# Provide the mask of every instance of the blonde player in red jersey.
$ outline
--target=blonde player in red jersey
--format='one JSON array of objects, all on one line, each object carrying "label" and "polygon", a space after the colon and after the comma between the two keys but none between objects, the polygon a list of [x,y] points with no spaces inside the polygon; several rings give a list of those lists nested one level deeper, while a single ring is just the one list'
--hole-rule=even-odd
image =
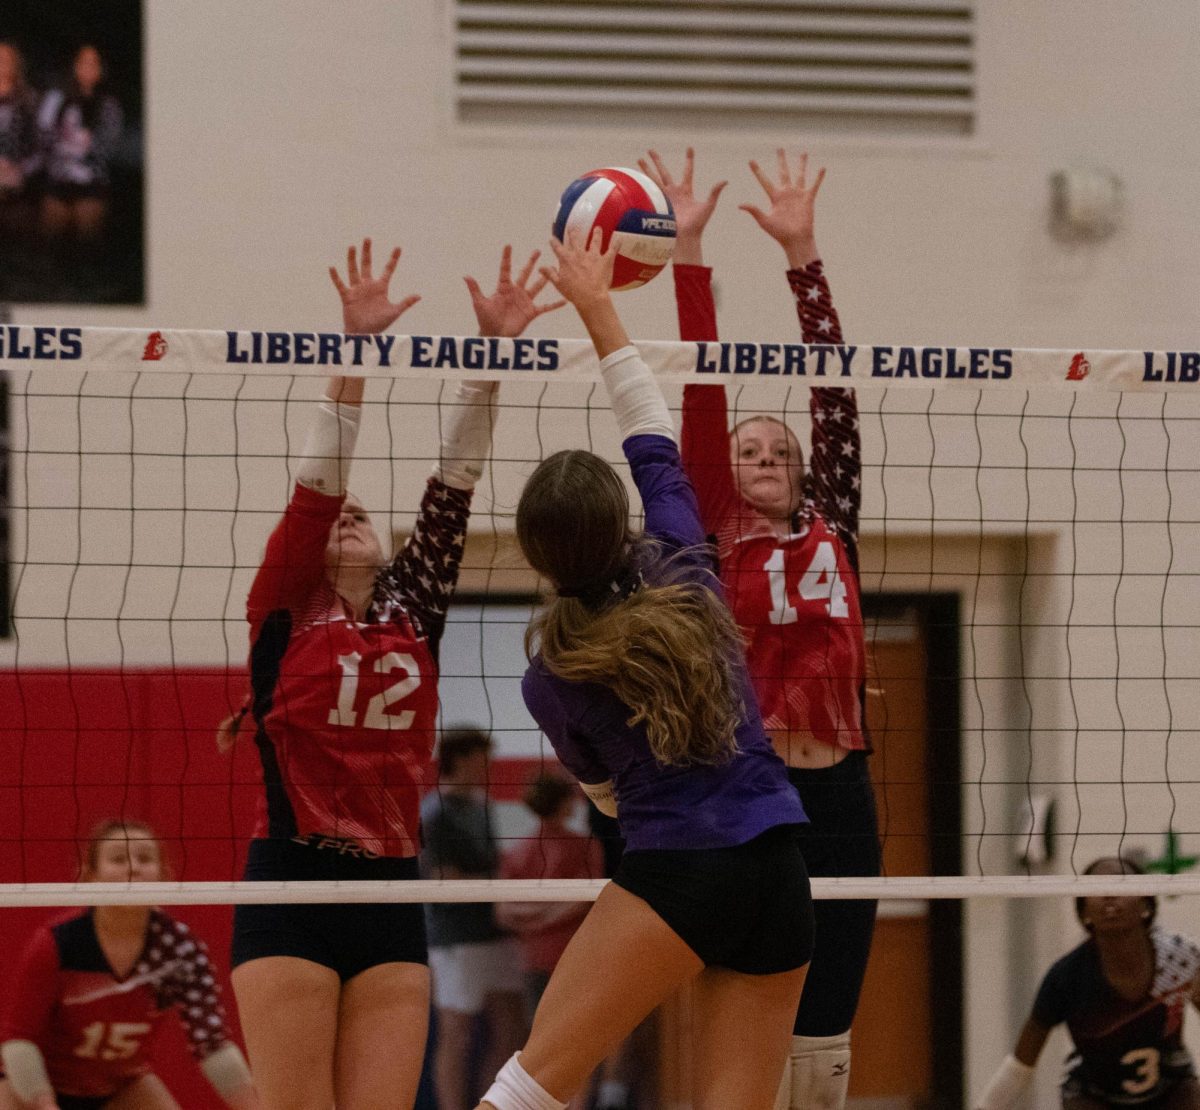
[{"label": "blonde player in red jersey", "polygon": [[[265,786],[246,868],[247,880],[390,880],[418,878],[419,795],[433,746],[437,709],[437,650],[463,549],[472,491],[488,456],[495,413],[493,385],[464,383],[441,414],[442,444],[410,538],[390,563],[363,505],[346,492],[365,386],[361,378],[332,378],[317,411],[289,506],[272,535],[249,596],[251,709]],[[430,1005],[424,915],[421,904],[383,904],[238,906],[234,916],[233,978],[252,1061],[267,1110],[410,1107],[416,1097]],[[390,302],[387,289],[401,252],[395,250],[378,278],[373,273],[370,239],[360,256],[350,248],[346,280],[330,271],[342,302],[346,333],[380,333],[419,298]],[[482,334],[513,337],[552,305],[534,305],[545,279],[531,280],[536,253],[514,282],[506,246],[497,290],[489,297],[467,278]]]},{"label": "blonde player in red jersey", "polygon": [[[38,929],[27,947],[7,994],[0,1036],[4,1075],[0,1083],[0,1110],[178,1110],[178,1103],[151,1069],[151,1049],[168,1011],[174,1008],[184,1026],[189,1046],[203,1073],[231,1110],[258,1110],[259,1101],[242,1052],[231,1039],[206,947],[185,925],[151,906],[103,906],[71,914]],[[88,842],[80,875],[84,882],[153,882],[166,878],[161,844],[146,824],[112,820],[99,825]]]},{"label": "blonde player in red jersey", "polygon": [[[718,548],[721,576],[733,612],[748,641],[747,661],[766,727],[812,822],[802,833],[802,849],[811,876],[870,876],[879,874],[880,860],[875,802],[868,771],[863,705],[866,664],[858,579],[858,517],[861,498],[859,423],[854,390],[819,386],[811,389],[812,447],[807,471],[797,435],[774,415],[750,415],[730,430],[724,387],[689,384],[684,391],[681,445],[684,465],[696,490],[705,529]],[[870,901],[815,902],[816,945],[796,1020],[788,1068],[780,1088],[778,1107],[835,1110],[846,1103],[850,1060],[849,1032],[860,992],[873,933],[875,903]],[[842,334],[814,237],[814,209],[824,170],[809,182],[804,154],[794,175],[781,149],[775,180],[752,161],[749,166],[766,194],[767,208],[741,205],[784,250],[804,341],[824,348],[809,355],[801,385],[837,379]],[[703,200],[693,194],[693,153],[689,148],[682,178],[676,181],[656,151],[638,164],[662,186],[674,207],[678,230],[673,270],[682,339],[694,341],[718,339],[710,270],[704,265],[700,239],[726,183],[718,183]]]}]

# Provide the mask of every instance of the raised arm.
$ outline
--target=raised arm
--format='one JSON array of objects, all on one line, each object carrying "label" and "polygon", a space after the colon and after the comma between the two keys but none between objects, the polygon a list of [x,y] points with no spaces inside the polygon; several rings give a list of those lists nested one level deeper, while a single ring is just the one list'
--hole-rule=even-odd
[{"label": "raised arm", "polygon": [[[677,235],[673,259],[673,275],[680,334],[684,341],[716,342],[718,335],[710,269],[703,264],[702,235],[727,181],[714,184],[706,199],[697,199],[693,189],[694,151],[688,147],[683,174],[677,182],[656,150],[649,151],[650,162],[639,160],[639,167],[655,180],[671,202],[676,215]],[[683,466],[695,489],[705,531],[716,532],[722,520],[736,503],[736,489],[730,456],[727,402],[724,386],[689,384],[684,386],[680,443]]]},{"label": "raised arm", "polygon": [[[794,175],[784,150],[777,150],[777,177],[773,181],[754,160],[749,167],[762,187],[769,206],[764,210],[749,204],[741,206],[784,251],[788,266],[787,279],[796,303],[803,341],[812,344],[839,344],[844,341],[815,239],[815,203],[826,173],[821,167],[809,183],[807,154],[801,154]],[[861,446],[856,399],[853,389],[818,387],[811,389],[812,442],[809,465],[811,494],[822,515],[837,528],[844,542],[856,547],[861,499]]]},{"label": "raised arm", "polygon": [[[456,584],[462,556],[472,493],[490,453],[497,412],[497,382],[460,382],[450,403],[440,409],[441,429],[440,450],[411,535],[381,579],[379,587],[421,620],[423,631],[435,642],[440,638],[448,606]],[[465,279],[482,336],[519,337],[533,320],[566,304],[561,300],[539,305],[534,302],[547,284],[545,277],[532,277],[540,252],[534,251],[516,278],[512,279],[512,247],[504,246],[496,290],[486,296],[473,276]]]},{"label": "raised arm", "polygon": [[[262,622],[270,612],[301,606],[325,575],[325,553],[330,529],[337,519],[344,499],[360,421],[364,385],[363,378],[338,376],[328,379],[323,396],[317,404],[287,510],[268,541],[265,557],[252,585],[248,601],[248,616],[253,625]],[[361,270],[356,247],[348,248],[346,283],[333,267],[329,273],[342,301],[344,328],[350,334],[381,332],[421,298],[412,295],[393,305],[388,299],[387,288],[402,253],[395,248],[378,279],[373,275],[371,239],[363,240]]]},{"label": "raised arm", "polygon": [[559,265],[557,269],[543,271],[566,298],[574,304],[600,356],[601,372],[636,484],[643,500],[646,532],[676,548],[687,548],[704,544],[705,537],[695,496],[680,463],[673,424],[661,390],[627,334],[613,304],[609,290],[616,247],[611,243],[607,252],[600,249],[600,236],[594,232],[586,250],[574,234],[567,243],[552,243]]}]

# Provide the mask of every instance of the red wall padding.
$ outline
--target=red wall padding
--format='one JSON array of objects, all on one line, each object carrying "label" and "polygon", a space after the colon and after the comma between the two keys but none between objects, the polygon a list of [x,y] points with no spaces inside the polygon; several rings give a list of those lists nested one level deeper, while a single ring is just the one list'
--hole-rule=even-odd
[{"label": "red wall padding", "polygon": [[[114,815],[145,820],[161,835],[174,875],[182,880],[224,880],[238,877],[252,824],[260,777],[253,741],[246,737],[231,756],[217,753],[214,738],[216,724],[239,706],[246,684],[244,675],[222,671],[24,671],[0,674],[0,883],[70,881],[77,877],[78,853],[94,823]],[[156,1050],[156,1069],[186,1110],[222,1106],[193,1064],[177,1022],[170,1021]],[[218,969],[234,1029],[241,1037],[227,977],[232,908],[208,906],[170,908],[207,943]],[[7,985],[13,962],[37,924],[63,910],[0,909],[0,984]]]},{"label": "red wall padding", "polygon": [[[175,878],[192,882],[239,878],[262,780],[252,736],[245,734],[231,755],[220,755],[215,746],[216,725],[239,708],[247,685],[244,673],[221,670],[93,670],[0,672],[0,883],[74,881],[81,849],[95,823],[114,816],[146,821],[160,834]],[[156,1050],[156,1070],[186,1110],[215,1109],[222,1105],[194,1066],[177,1023],[171,1020]],[[219,973],[233,1027],[241,1038],[227,972],[233,910],[227,906],[170,907],[207,943]],[[6,990],[13,963],[36,925],[63,910],[0,909],[0,991]],[[514,802],[542,760],[522,759],[493,763],[488,791],[494,800]],[[433,767],[427,783],[437,782]]]}]

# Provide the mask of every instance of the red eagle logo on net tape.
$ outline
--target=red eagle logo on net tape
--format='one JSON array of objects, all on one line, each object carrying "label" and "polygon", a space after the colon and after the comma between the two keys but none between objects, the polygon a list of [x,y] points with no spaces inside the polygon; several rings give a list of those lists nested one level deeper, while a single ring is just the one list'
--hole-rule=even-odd
[{"label": "red eagle logo on net tape", "polygon": [[162,359],[168,351],[169,346],[161,331],[154,331],[148,336],[142,357],[142,361],[157,361]]},{"label": "red eagle logo on net tape", "polygon": [[1071,381],[1080,381],[1087,377],[1091,368],[1091,364],[1083,352],[1078,352],[1073,357],[1065,379]]}]

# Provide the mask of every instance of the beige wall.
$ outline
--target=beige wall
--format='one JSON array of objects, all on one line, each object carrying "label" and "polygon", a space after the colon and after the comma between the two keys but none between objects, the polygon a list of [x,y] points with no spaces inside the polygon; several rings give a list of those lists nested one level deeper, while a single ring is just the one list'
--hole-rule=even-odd
[{"label": "beige wall", "polygon": [[[689,140],[698,146],[701,178],[733,180],[708,238],[726,337],[793,337],[796,328],[775,249],[734,206],[755,196],[744,163],[781,143],[809,145],[829,170],[819,215],[820,237],[848,336],[864,340],[1023,346],[1195,348],[1200,269],[1200,152],[1191,136],[1200,108],[1194,69],[1200,22],[1192,0],[980,0],[980,136],[964,145],[813,135],[588,131],[488,134],[458,130],[451,119],[448,1],[207,0],[194,6],[151,0],[148,5],[149,303],[145,310],[17,309],[17,321],[231,328],[323,326],[338,320],[324,270],[362,232],[406,247],[398,286],[425,294],[410,328],[461,333],[472,329],[461,274],[491,275],[501,242],[541,246],[561,186],[592,165],[628,163],[651,143],[675,159]],[[1194,665],[1200,649],[1200,539],[1195,518],[1200,409],[1173,399],[1165,425],[1155,398],[1101,399],[1080,402],[1068,422],[1069,397],[986,395],[945,395],[864,393],[866,574],[872,587],[957,589],[964,600],[964,777],[1003,780],[1039,779],[1059,802],[1060,871],[1125,843],[1157,850],[1173,802],[1177,829],[1200,828],[1200,799],[1193,785],[1165,786],[1163,764],[1179,784],[1200,781]],[[43,452],[15,466],[16,499],[42,508],[17,522],[21,664],[220,662],[245,652],[241,610],[249,575],[287,488],[286,452],[302,440],[312,385],[279,381],[227,382],[181,380],[89,380],[83,427],[76,422],[77,380],[43,376],[17,405],[16,443]],[[1042,969],[1078,937],[1067,903],[975,902],[968,909],[968,1080],[976,1091],[1012,1041]],[[494,468],[477,501],[481,531],[507,531],[521,478],[538,451],[586,442],[613,456],[618,445],[602,401],[570,388],[507,387]],[[435,445],[437,384],[398,382],[368,414],[353,483],[389,527],[405,528]],[[1071,165],[1106,165],[1125,181],[1126,226],[1102,245],[1065,247],[1045,234],[1048,174]],[[997,783],[963,789],[970,857],[988,873],[1014,871],[1016,847],[1016,832],[1023,789]],[[675,334],[669,282],[663,279],[620,302],[633,332],[649,339]],[[743,396],[740,406],[803,409],[805,398],[763,389]],[[1046,1054],[1037,1105],[1049,1105],[1061,1053]],[[582,334],[563,313],[538,323],[540,334]],[[1171,906],[1171,919],[1200,932],[1193,904]],[[110,619],[65,623],[66,614]]]}]

